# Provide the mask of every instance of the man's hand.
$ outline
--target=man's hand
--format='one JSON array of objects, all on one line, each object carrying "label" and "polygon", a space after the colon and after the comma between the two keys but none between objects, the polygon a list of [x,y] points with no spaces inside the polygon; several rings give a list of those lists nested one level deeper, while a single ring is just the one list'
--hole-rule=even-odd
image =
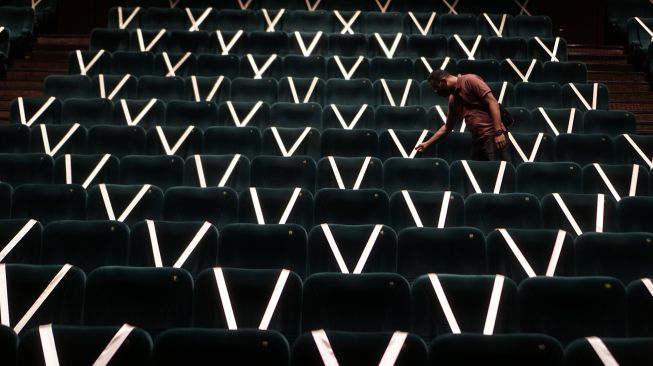
[{"label": "man's hand", "polygon": [[426,141],[416,146],[415,149],[418,152],[422,152],[429,147],[431,143],[428,141]]},{"label": "man's hand", "polygon": [[501,150],[505,147],[507,143],[505,135],[505,133],[494,137],[494,141],[497,148],[497,149]]}]

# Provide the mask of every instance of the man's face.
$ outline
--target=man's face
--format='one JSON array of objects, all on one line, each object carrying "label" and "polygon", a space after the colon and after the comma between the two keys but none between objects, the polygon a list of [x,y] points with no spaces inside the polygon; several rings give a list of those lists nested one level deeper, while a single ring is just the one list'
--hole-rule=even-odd
[{"label": "man's face", "polygon": [[446,79],[443,78],[438,80],[433,80],[430,84],[432,88],[439,96],[443,97],[447,97],[451,95],[453,91],[447,84]]}]

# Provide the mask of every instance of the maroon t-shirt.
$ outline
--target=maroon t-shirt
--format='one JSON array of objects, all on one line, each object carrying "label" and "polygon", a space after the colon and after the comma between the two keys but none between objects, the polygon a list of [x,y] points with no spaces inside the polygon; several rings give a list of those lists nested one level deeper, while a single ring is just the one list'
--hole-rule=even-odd
[{"label": "maroon t-shirt", "polygon": [[450,95],[448,106],[450,114],[454,113],[453,117],[457,120],[465,119],[466,125],[469,129],[472,135],[473,141],[478,141],[494,134],[494,123],[489,111],[488,105],[484,99],[487,93],[491,92],[491,90],[479,75],[472,74],[467,74],[463,75],[458,75],[455,89],[452,95]]}]

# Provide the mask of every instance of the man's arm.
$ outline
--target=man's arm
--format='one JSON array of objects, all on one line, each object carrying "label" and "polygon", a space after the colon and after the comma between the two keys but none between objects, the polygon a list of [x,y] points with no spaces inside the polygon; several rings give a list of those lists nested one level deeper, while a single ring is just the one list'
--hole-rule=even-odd
[{"label": "man's arm", "polygon": [[448,134],[452,131],[455,121],[459,117],[450,109],[446,122],[437,130],[433,136],[432,136],[426,141],[416,146],[415,149],[419,152],[421,152],[428,148],[430,145],[437,141],[444,136]]},{"label": "man's arm", "polygon": [[[501,119],[500,107],[497,101],[491,92],[485,94],[484,99],[488,106],[490,117],[492,118],[494,126],[494,131],[506,131],[505,127]],[[498,149],[503,149],[506,145],[506,137],[504,133],[500,135],[495,135],[494,138],[495,143]]]}]

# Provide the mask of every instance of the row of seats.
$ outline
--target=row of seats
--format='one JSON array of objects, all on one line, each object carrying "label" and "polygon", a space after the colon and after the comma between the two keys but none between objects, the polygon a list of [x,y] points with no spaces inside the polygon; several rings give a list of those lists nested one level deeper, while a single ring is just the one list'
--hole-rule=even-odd
[{"label": "row of seats", "polygon": [[[612,276],[626,283],[653,275],[650,264],[653,254],[650,248],[653,234],[641,232],[629,233],[585,233],[573,239],[571,234],[552,229],[496,229],[486,234],[473,227],[422,228],[410,227],[397,232],[388,225],[321,225],[306,229],[296,224],[264,225],[242,223],[225,225],[220,231],[213,225],[196,221],[139,221],[130,227],[123,222],[98,220],[78,221],[54,221],[44,226],[32,219],[0,219],[3,243],[13,242],[11,250],[1,258],[3,263],[53,265],[72,264],[87,272],[103,266],[121,266],[150,267],[173,266],[184,268],[196,278],[203,270],[217,266],[247,269],[290,269],[301,277],[324,272],[384,272],[399,273],[411,282],[428,273],[441,273],[461,275],[501,274],[518,283],[535,276]],[[552,269],[549,265],[554,250],[560,251]],[[192,243],[192,250],[181,262],[177,261]],[[371,249],[361,264],[359,259],[366,248]],[[349,268],[346,263],[356,264],[356,268]]]},{"label": "row of seats", "polygon": [[[6,263],[3,267],[7,277],[10,324],[16,325],[37,294],[57,275],[59,281],[34,317],[18,324],[18,332],[43,324],[102,326],[119,326],[125,323],[142,328],[156,338],[161,332],[171,328],[188,327],[230,329],[259,327],[279,331],[292,342],[302,333],[320,329],[335,331],[374,332],[411,331],[428,342],[440,335],[463,332],[494,334],[523,332],[547,334],[566,344],[578,338],[589,336],[608,337],[651,336],[653,325],[648,315],[653,299],[645,283],[651,284],[649,279],[637,279],[626,286],[613,277],[538,277],[526,279],[519,284],[500,275],[470,276],[435,274],[421,276],[411,284],[401,275],[386,272],[361,274],[323,273],[311,275],[304,281],[293,271],[212,268],[202,271],[195,280],[186,269],[169,267],[155,268],[113,266],[97,268],[86,275],[80,268],[68,265],[37,266]],[[268,315],[264,310],[275,287],[282,292]]]},{"label": "row of seats", "polygon": [[163,53],[155,55],[150,53],[120,52],[111,53],[107,52],[84,51],[71,53],[69,57],[68,73],[95,76],[100,74],[117,75],[131,74],[135,76],[149,75],[168,76],[211,76],[222,75],[230,79],[241,77],[256,78],[267,77],[280,78],[284,77],[305,78],[317,77],[323,79],[339,78],[344,79],[367,78],[374,80],[383,79],[410,79],[425,80],[431,70],[441,68],[454,75],[472,73],[479,75],[487,82],[506,81],[513,83],[525,81],[535,82],[582,83],[587,82],[587,68],[584,63],[571,61],[555,62],[548,61],[507,59],[469,60],[456,60],[449,58],[419,58],[414,61],[409,58],[355,57],[287,56],[283,57],[246,55],[240,57],[233,55]]},{"label": "row of seats", "polygon": [[[33,218],[44,223],[59,220],[98,220],[115,219],[132,224],[145,219],[179,221],[208,221],[221,228],[228,224],[240,222],[259,223],[293,223],[310,229],[315,223],[352,224],[392,224],[396,229],[418,225],[425,210],[431,213],[431,224],[437,217],[439,226],[471,226],[488,233],[498,227],[507,227],[519,229],[563,229],[575,236],[584,232],[605,231],[653,231],[647,216],[641,214],[642,210],[651,210],[651,197],[624,197],[617,201],[611,195],[560,193],[546,194],[540,199],[531,193],[475,193],[463,199],[459,193],[410,191],[394,193],[391,198],[381,189],[354,189],[322,188],[313,195],[309,190],[297,188],[251,188],[240,193],[225,187],[172,187],[164,191],[153,185],[96,185],[86,189],[80,184],[24,184],[12,189],[8,184],[2,183],[2,218]],[[115,213],[113,207],[122,209]]]},{"label": "row of seats", "polygon": [[360,34],[316,33],[255,32],[229,31],[207,32],[167,31],[163,29],[158,31],[96,29],[91,33],[90,52],[104,50],[109,52],[126,51],[159,53],[165,51],[173,53],[185,52],[219,54],[227,54],[294,55],[308,56],[312,55],[349,57],[360,56],[393,58],[400,57],[451,57],[455,59],[529,59],[533,58],[543,61],[567,61],[567,44],[562,38],[506,38],[493,36],[467,35],[428,35],[376,34],[370,35]]},{"label": "row of seats", "polygon": [[435,14],[431,12],[408,13],[396,12],[365,12],[359,13],[341,10],[329,11],[322,10],[314,11],[284,9],[280,10],[271,10],[249,11],[212,8],[134,8],[113,8],[109,9],[107,29],[135,29],[158,30],[164,28],[169,30],[207,31],[219,29],[225,31],[235,30],[254,31],[316,32],[321,31],[326,33],[339,32],[353,34],[358,33],[371,34],[375,33],[434,34],[484,35],[518,37],[552,37],[551,20],[548,16],[538,16],[491,14]]},{"label": "row of seats", "polygon": [[182,0],[178,1],[162,0],[127,0],[124,4],[128,7],[141,7],[148,8],[152,7],[169,8],[183,7],[198,8],[213,7],[217,9],[236,9],[240,10],[253,9],[276,9],[280,8],[291,9],[306,9],[310,11],[319,11],[323,9],[332,10],[337,9],[341,10],[382,11],[435,11],[439,13],[450,13],[454,14],[463,12],[472,13],[478,13],[487,12],[491,13],[530,14],[528,3],[524,1],[497,0],[490,2],[483,0],[461,0],[457,2],[445,0],[426,0],[417,2],[402,0],[394,0],[383,3],[372,0],[367,0],[352,2],[348,0],[326,0],[322,1],[286,0],[254,0],[250,1],[238,0]]},{"label": "row of seats", "polygon": [[[31,6],[27,7],[19,6],[6,6],[0,3],[0,25],[9,32],[1,37],[9,37],[9,45],[8,49],[11,54],[7,53],[6,57],[21,57],[31,48],[32,44],[35,40],[34,31],[35,33],[35,11]],[[47,0],[44,3],[49,1]]]},{"label": "row of seats", "polygon": [[[108,98],[92,102],[104,112],[114,104],[109,99],[121,98],[142,99],[147,103],[150,99],[160,99],[166,102],[178,100],[188,100],[216,102],[228,101],[249,103],[250,108],[261,102],[271,104],[278,102],[315,102],[324,106],[330,104],[352,106],[372,105],[409,106],[420,105],[427,108],[448,105],[448,99],[437,94],[426,80],[419,82],[415,80],[378,80],[373,82],[369,79],[329,79],[325,82],[316,78],[282,78],[278,81],[273,78],[236,78],[231,81],[221,76],[209,77],[186,77],[142,76],[137,79],[131,75],[119,76],[99,76],[92,78],[82,75],[50,75],[44,81],[43,94],[63,100],[74,98]],[[505,107],[542,108],[576,108],[584,111],[597,109],[604,110],[611,109],[607,86],[603,83],[563,84],[552,82],[519,82],[515,85],[505,82],[487,82],[493,94]]]},{"label": "row of seats", "polygon": [[55,159],[45,154],[0,154],[0,181],[16,186],[23,184],[75,183],[82,184],[99,163],[99,170],[86,186],[102,183],[115,184],[152,184],[164,189],[175,186],[207,186],[204,171],[209,172],[208,181],[225,181],[221,184],[241,192],[251,187],[272,188],[286,188],[299,187],[312,192],[324,188],[371,188],[384,189],[390,194],[401,190],[434,191],[452,190],[465,196],[482,192],[508,193],[513,192],[528,192],[540,197],[552,192],[571,193],[603,193],[619,200],[621,196],[646,195],[653,191],[653,180],[650,185],[648,166],[628,164],[617,165],[589,164],[584,167],[572,162],[523,162],[515,167],[511,163],[456,160],[449,165],[446,161],[436,158],[409,159],[398,157],[389,158],[384,162],[374,157],[325,157],[317,161],[307,156],[286,157],[262,155],[249,159],[239,155],[191,155],[184,161],[181,157],[128,155],[119,159],[115,156],[63,154]]},{"label": "row of seats", "polygon": [[[39,1],[25,0],[0,0],[0,7],[11,7],[10,9],[17,17],[13,19],[11,24],[16,24],[13,22],[22,22],[25,24],[33,23],[34,31],[39,30],[47,30],[56,19],[57,0],[43,0]],[[25,14],[27,13],[32,10],[32,17],[30,20]]]},{"label": "row of seats", "polygon": [[[149,334],[140,328],[134,328],[112,358],[115,363],[147,364],[159,366],[189,363],[198,364],[207,360],[235,360],[241,364],[280,366],[323,366],[324,362],[318,345],[326,338],[337,362],[365,366],[377,365],[380,358],[387,361],[386,350],[390,349],[392,364],[399,366],[452,365],[464,364],[468,365],[486,363],[499,365],[570,366],[594,365],[601,361],[595,349],[597,343],[604,345],[611,356],[625,366],[650,364],[653,360],[649,351],[653,344],[652,338],[584,338],[576,340],[564,347],[556,340],[543,334],[500,334],[491,336],[476,334],[446,335],[439,337],[427,345],[414,334],[384,332],[372,333],[328,331],[304,334],[291,345],[279,332],[252,329],[228,330],[189,328],[175,328],[164,332],[153,340]],[[54,325],[52,329],[59,359],[64,365],[76,361],[90,365],[118,331],[119,327],[61,326]],[[19,338],[9,328],[2,326],[0,332],[3,363],[8,366],[29,366],[42,364],[43,352],[39,330],[34,327]]]}]

